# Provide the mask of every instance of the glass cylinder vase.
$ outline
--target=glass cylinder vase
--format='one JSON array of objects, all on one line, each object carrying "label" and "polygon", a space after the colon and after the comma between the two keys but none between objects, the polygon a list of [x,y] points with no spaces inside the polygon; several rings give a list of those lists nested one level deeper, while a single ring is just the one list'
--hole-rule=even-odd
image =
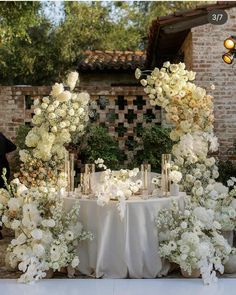
[{"label": "glass cylinder vase", "polygon": [[70,168],[69,173],[69,190],[70,192],[74,192],[74,185],[75,171],[74,169],[75,157],[73,153],[72,153],[70,154],[69,155],[69,170]]},{"label": "glass cylinder vase", "polygon": [[144,190],[148,190],[150,183],[150,177],[151,169],[151,165],[147,163],[143,163],[142,165],[141,163],[141,172],[142,188]]},{"label": "glass cylinder vase", "polygon": [[168,196],[168,195],[170,191],[170,187],[171,183],[169,175],[170,174],[171,160],[171,154],[162,154],[162,165],[161,182],[161,189],[164,196]]},{"label": "glass cylinder vase", "polygon": [[83,177],[83,189],[85,194],[90,194],[92,193],[91,178],[91,174],[95,173],[95,164],[85,164],[85,171]]}]

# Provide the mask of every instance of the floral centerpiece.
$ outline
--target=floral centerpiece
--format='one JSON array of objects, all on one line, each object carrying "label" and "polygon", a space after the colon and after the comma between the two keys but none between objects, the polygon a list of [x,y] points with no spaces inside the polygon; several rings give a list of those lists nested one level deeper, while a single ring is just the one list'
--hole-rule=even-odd
[{"label": "floral centerpiece", "polygon": [[107,168],[104,164],[103,159],[96,159],[95,164],[101,169],[105,169],[101,173],[100,177],[97,183],[94,184],[94,191],[96,198],[97,196],[97,201],[98,205],[103,206],[108,203],[112,200],[116,200],[119,201],[117,206],[122,219],[124,217],[125,209],[125,200],[128,199],[138,192],[142,186],[142,182],[140,179],[134,180],[138,177],[139,169],[137,168],[132,169],[134,170],[122,169],[118,171],[113,171]]}]

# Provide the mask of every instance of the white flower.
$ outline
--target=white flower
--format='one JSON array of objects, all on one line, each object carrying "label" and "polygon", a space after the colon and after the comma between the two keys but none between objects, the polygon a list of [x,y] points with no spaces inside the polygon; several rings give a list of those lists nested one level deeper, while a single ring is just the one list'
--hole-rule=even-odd
[{"label": "white flower", "polygon": [[16,231],[17,227],[18,229],[21,223],[19,220],[14,219],[12,223],[11,222],[11,227],[14,231],[15,229]]},{"label": "white flower", "polygon": [[42,231],[39,229],[33,229],[35,230],[31,231],[31,234],[33,238],[37,240],[41,240],[43,235]]},{"label": "white flower", "polygon": [[188,245],[184,244],[180,246],[180,251],[185,254],[189,252],[190,251],[190,247]]},{"label": "white flower", "polygon": [[170,62],[168,61],[163,63],[163,67],[168,68],[170,67]]},{"label": "white flower", "polygon": [[75,88],[76,83],[79,77],[79,74],[76,72],[70,72],[67,78],[67,85],[69,86],[71,91]]},{"label": "white flower", "polygon": [[135,71],[135,77],[136,79],[140,79],[142,73],[140,69],[138,67]]},{"label": "white flower", "polygon": [[65,238],[69,241],[70,241],[74,239],[74,235],[72,231],[67,231],[65,234]]},{"label": "white flower", "polygon": [[179,183],[181,181],[182,177],[182,173],[178,171],[171,171],[169,175],[171,181],[175,183]]},{"label": "white flower", "polygon": [[234,181],[231,180],[233,179],[229,179],[227,182],[227,184],[229,187],[234,186]]},{"label": "white flower", "polygon": [[184,222],[181,222],[180,226],[182,227],[180,228],[186,229],[187,227],[187,223],[183,221]]},{"label": "white flower", "polygon": [[35,108],[34,111],[35,115],[40,115],[41,113],[41,109],[39,108]]},{"label": "white flower", "polygon": [[146,86],[147,84],[147,80],[143,79],[139,82],[143,85],[141,86]]},{"label": "white flower", "polygon": [[41,244],[35,244],[33,247],[33,252],[35,256],[39,257],[43,257],[45,253],[45,249],[43,245]]},{"label": "white flower", "polygon": [[71,264],[72,267],[75,268],[78,266],[80,261],[79,260],[78,256],[75,256],[72,261]]},{"label": "white flower", "polygon": [[64,91],[57,96],[58,101],[61,102],[68,102],[71,98],[71,94],[70,92],[66,90],[67,91]]},{"label": "white flower", "polygon": [[88,93],[86,92],[81,92],[80,94],[79,92],[78,99],[83,105],[86,105],[89,101],[90,97]]},{"label": "white flower", "polygon": [[54,83],[56,84],[52,86],[52,90],[50,94],[54,97],[56,98],[56,97],[64,91],[64,87],[62,83]]},{"label": "white flower", "polygon": [[11,198],[8,202],[8,206],[10,211],[18,211],[21,205],[21,203],[19,199],[17,198]]}]

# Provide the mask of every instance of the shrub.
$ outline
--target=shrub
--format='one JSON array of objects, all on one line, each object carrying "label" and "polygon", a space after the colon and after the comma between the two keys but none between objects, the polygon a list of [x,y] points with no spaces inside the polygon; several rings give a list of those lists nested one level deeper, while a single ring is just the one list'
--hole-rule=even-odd
[{"label": "shrub", "polygon": [[137,153],[134,158],[136,167],[140,165],[144,162],[148,162],[152,167],[152,171],[159,172],[161,171],[161,155],[165,153],[170,153],[172,148],[173,144],[169,137],[170,129],[155,125],[143,128],[141,137],[140,142],[137,148]]},{"label": "shrub", "polygon": [[103,158],[107,166],[112,169],[118,169],[121,165],[124,158],[123,152],[119,148],[118,142],[110,135],[105,127],[100,126],[90,125],[85,135],[80,142],[77,142],[80,148],[80,152],[79,156],[83,163],[90,163],[94,162],[98,158]]}]

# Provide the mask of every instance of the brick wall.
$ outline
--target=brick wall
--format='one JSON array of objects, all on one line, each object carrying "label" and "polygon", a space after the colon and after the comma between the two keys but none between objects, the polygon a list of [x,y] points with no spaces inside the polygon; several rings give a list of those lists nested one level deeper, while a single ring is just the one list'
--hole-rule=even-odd
[{"label": "brick wall", "polygon": [[[160,108],[153,109],[146,98],[142,86],[128,86],[130,85],[119,86],[118,84],[123,84],[126,79],[110,79],[110,84],[107,83],[108,79],[101,79],[101,76],[97,75],[95,80],[90,77],[90,84],[88,84],[87,79],[82,78],[81,88],[77,90],[85,90],[89,92],[91,99],[97,102],[96,116],[94,122],[106,127],[111,135],[118,140],[120,149],[123,150],[126,156],[125,164],[131,163],[133,155],[133,144],[140,136],[140,132],[142,128],[152,124],[161,124],[161,113]],[[11,87],[0,87],[0,100],[1,106],[0,129],[3,133],[14,141],[18,126],[25,123],[30,123],[33,112],[33,100],[36,98],[41,98],[50,94],[50,87],[22,86],[13,86]],[[111,85],[117,84],[115,87]]]},{"label": "brick wall", "polygon": [[217,26],[209,24],[191,29],[192,38],[188,37],[187,41],[185,45],[186,51],[185,50],[186,59],[188,59],[188,49],[192,47],[192,69],[197,72],[196,81],[198,85],[208,87],[208,91],[210,92],[209,85],[213,84],[217,87],[213,93],[214,97],[215,127],[215,132],[219,139],[220,146],[219,151],[219,157],[225,159],[229,157],[233,154],[234,144],[236,137],[236,63],[234,69],[229,65],[225,64],[222,60],[222,55],[226,50],[223,45],[223,42],[228,36],[236,34],[236,8],[233,8],[227,11],[229,18],[226,24]]}]

